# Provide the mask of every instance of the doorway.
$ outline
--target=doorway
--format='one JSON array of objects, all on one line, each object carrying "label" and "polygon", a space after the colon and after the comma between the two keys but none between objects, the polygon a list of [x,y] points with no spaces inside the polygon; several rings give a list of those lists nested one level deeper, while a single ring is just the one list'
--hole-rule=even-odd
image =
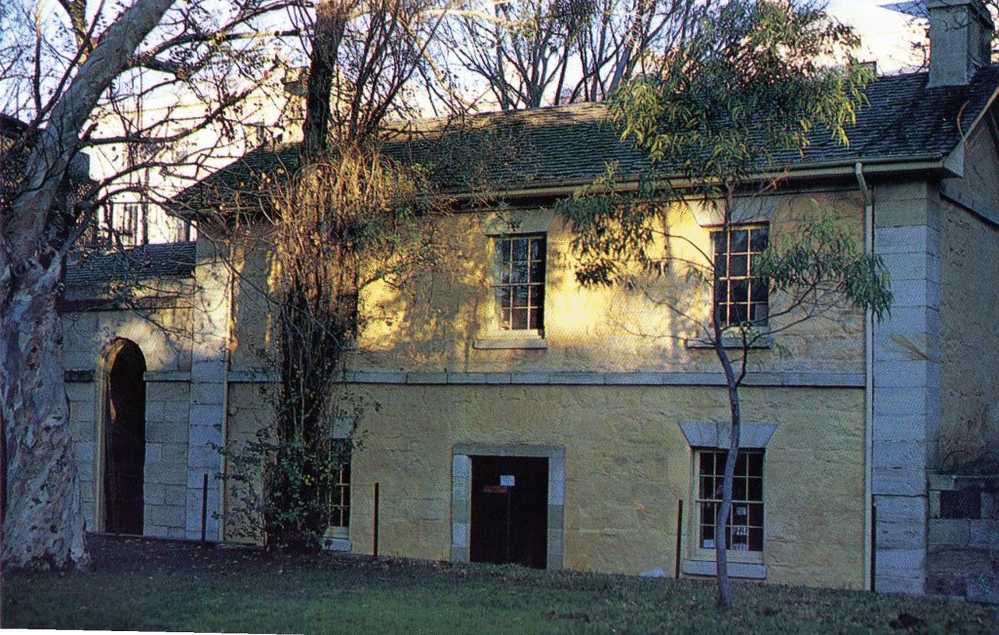
[{"label": "doorway", "polygon": [[470,544],[470,558],[471,562],[515,563],[536,568],[545,568],[547,561],[549,467],[547,457],[471,456],[472,478]]},{"label": "doorway", "polygon": [[136,344],[129,340],[119,339],[113,343],[107,354],[105,421],[103,442],[106,450],[103,479],[104,501],[104,528],[105,532],[142,535],[143,531],[143,498],[145,447],[145,384],[143,376],[146,368],[144,357]]}]

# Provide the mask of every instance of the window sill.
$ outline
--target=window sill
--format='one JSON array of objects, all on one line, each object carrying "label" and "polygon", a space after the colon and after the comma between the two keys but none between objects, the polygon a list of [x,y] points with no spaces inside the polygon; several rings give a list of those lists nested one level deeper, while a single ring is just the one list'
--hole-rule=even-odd
[{"label": "window sill", "polygon": [[473,341],[473,348],[483,350],[518,349],[547,349],[547,342],[541,335],[533,331],[528,331],[521,333],[501,334],[489,335],[477,338]]},{"label": "window sill", "polygon": [[[728,574],[733,578],[765,580],[767,576],[767,570],[766,565],[762,564],[739,562],[728,562]],[[683,559],[681,565],[681,571],[684,575],[703,576],[717,576],[717,566],[715,561],[699,560],[691,560]]]},{"label": "window sill", "polygon": [[[748,348],[753,349],[768,349],[773,347],[773,336],[758,336],[748,344]],[[695,339],[685,339],[687,349],[714,349],[714,343],[707,340]],[[743,348],[743,343],[741,338],[737,337],[722,337],[722,347],[726,349],[739,349]]]},{"label": "window sill", "polygon": [[322,547],[324,550],[338,552],[352,552],[352,544],[350,540],[345,538],[331,537],[325,537],[322,541]]}]

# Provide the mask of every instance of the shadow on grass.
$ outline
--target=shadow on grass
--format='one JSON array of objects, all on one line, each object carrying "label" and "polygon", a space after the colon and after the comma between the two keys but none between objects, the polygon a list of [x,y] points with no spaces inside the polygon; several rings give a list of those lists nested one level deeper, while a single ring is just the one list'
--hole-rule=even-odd
[{"label": "shadow on grass", "polygon": [[189,543],[92,537],[95,571],[88,573],[7,573],[3,582],[3,626],[25,628],[253,632],[431,632],[435,633],[636,632],[997,632],[992,609],[982,606],[914,598],[878,596],[869,593],[754,584],[736,585],[736,608],[721,614],[714,607],[714,585],[708,580],[675,580],[570,572],[546,572],[511,566],[467,565],[322,554],[270,555],[254,549],[204,548]]}]

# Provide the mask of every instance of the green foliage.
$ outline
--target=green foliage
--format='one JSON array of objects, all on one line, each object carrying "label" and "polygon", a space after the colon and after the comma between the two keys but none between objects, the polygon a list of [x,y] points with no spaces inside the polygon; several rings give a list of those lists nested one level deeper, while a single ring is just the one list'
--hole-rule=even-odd
[{"label": "green foliage", "polygon": [[879,321],[889,314],[892,298],[888,273],[880,256],[864,254],[857,247],[855,241],[844,224],[829,216],[821,216],[816,220],[804,224],[792,235],[781,235],[776,244],[771,244],[754,262],[754,270],[758,278],[769,281],[771,296],[777,291],[791,295],[801,295],[802,291],[816,293],[832,291],[840,294],[856,309],[870,309]]},{"label": "green foliage", "polygon": [[[687,280],[714,287],[713,254],[703,252],[690,237],[673,233],[666,210],[698,204],[719,215],[723,230],[740,223],[739,210],[749,198],[775,190],[783,173],[807,149],[811,136],[823,129],[834,142],[848,144],[847,129],[866,102],[864,89],[874,76],[849,55],[858,40],[850,29],[833,21],[811,2],[737,1],[701,6],[686,42],[661,58],[658,70],[625,84],[610,102],[609,123],[652,160],[653,167],[630,192],[620,186],[617,165],[609,165],[605,175],[555,205],[556,211],[568,220],[574,232],[573,247],[580,258],[576,279],[584,285],[631,284],[634,268],[656,276],[681,268]],[[887,274],[879,258],[859,253],[847,231],[817,210],[816,221],[805,222],[795,236],[782,236],[780,249],[769,250],[757,275],[768,280],[771,291],[786,293],[797,306],[819,291],[837,290],[852,306],[870,309],[880,318],[886,315],[891,299]],[[679,260],[670,247],[679,240],[697,248],[699,259]],[[820,62],[824,59],[846,61],[839,66]]]},{"label": "green foliage", "polygon": [[608,286],[622,282],[628,262],[638,262],[643,268],[651,269],[653,265],[652,247],[656,236],[655,220],[660,219],[663,201],[661,193],[644,189],[636,193],[622,193],[618,191],[617,166],[611,163],[602,177],[576,191],[571,197],[559,200],[554,206],[555,212],[568,220],[573,231],[572,247],[581,258],[576,273],[577,280],[585,286]]},{"label": "green foliage", "polygon": [[[746,180],[756,171],[782,167],[774,163],[779,153],[801,153],[809,143],[809,133],[823,126],[838,143],[847,144],[846,126],[855,121],[857,111],[866,103],[863,90],[873,77],[871,71],[853,61],[848,52],[859,42],[850,29],[829,19],[811,3],[739,0],[725,3],[710,3],[701,11],[689,41],[663,57],[658,71],[629,82],[612,98],[610,120],[619,128],[622,140],[630,140],[672,176],[691,179],[710,191],[718,186]],[[820,58],[848,60],[844,66],[821,65]]]},{"label": "green foliage", "polygon": [[[361,447],[360,440],[354,436],[354,428],[364,409],[361,401],[341,395],[335,402],[338,408],[337,414],[320,422],[318,434],[311,438],[286,434],[286,420],[279,417],[257,431],[253,440],[232,442],[219,450],[227,459],[228,472],[221,476],[230,493],[227,521],[246,540],[263,540],[268,548],[311,548],[317,546],[329,521],[328,497],[332,494],[341,465],[349,464],[353,452]],[[346,438],[334,438],[334,429],[338,422],[352,422]]]}]

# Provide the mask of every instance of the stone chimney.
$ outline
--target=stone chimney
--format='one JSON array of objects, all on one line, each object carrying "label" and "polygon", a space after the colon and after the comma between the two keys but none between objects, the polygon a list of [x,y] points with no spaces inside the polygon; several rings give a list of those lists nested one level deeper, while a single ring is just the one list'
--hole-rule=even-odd
[{"label": "stone chimney", "polygon": [[929,0],[926,4],[929,20],[930,58],[929,87],[966,85],[979,67],[990,63],[992,38],[994,33],[994,25],[982,0]]}]

